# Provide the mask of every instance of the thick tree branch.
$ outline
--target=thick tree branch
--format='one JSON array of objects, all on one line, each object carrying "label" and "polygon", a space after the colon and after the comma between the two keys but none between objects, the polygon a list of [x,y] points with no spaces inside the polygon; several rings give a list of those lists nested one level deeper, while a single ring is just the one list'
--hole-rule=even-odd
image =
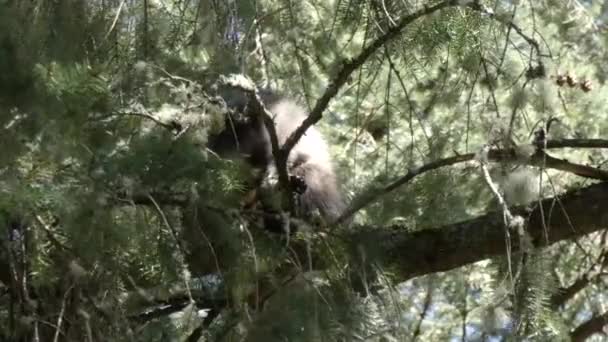
[{"label": "thick tree branch", "polygon": [[[608,140],[600,139],[555,139],[551,140],[547,140],[546,145],[546,149],[561,148],[608,148]],[[538,146],[542,148],[544,146]]]},{"label": "thick tree branch", "polygon": [[[361,228],[336,233],[342,242],[346,242],[353,250],[362,251],[366,256],[366,260],[373,260],[395,271],[395,281],[404,281],[417,276],[454,269],[471,263],[505,254],[504,222],[501,213],[493,212],[474,219],[411,233],[402,227],[387,229]],[[515,207],[510,209],[513,214],[523,216],[526,220],[526,229],[534,246],[539,247],[546,246],[544,234],[548,231],[548,244],[579,237],[608,227],[608,183],[599,183],[541,201],[544,211],[537,205],[533,210],[522,207]],[[596,331],[600,317],[583,324],[572,332],[573,336],[587,336]],[[513,234],[514,239],[511,243],[512,253],[520,249],[520,243],[517,239],[517,234]],[[322,257],[313,255],[313,259],[322,262],[318,266],[323,267]],[[302,241],[295,240],[292,246],[295,250]],[[196,301],[202,303],[207,300],[204,296]],[[222,307],[221,302],[214,302],[215,307]],[[559,207],[554,205],[556,200],[562,201]],[[544,221],[540,218],[543,211],[546,215]],[[133,317],[137,319],[148,317],[147,313],[140,317]],[[551,206],[554,210],[546,210]],[[275,285],[268,288],[275,289]]]},{"label": "thick tree branch", "polygon": [[[404,229],[382,230],[376,229],[360,230],[354,233],[348,233],[348,238],[363,249],[370,260],[377,260],[392,269],[400,271],[399,280],[403,281],[413,277],[431,273],[450,270],[470,263],[505,254],[504,220],[499,213],[490,213],[474,219],[431,229],[410,233]],[[600,183],[541,201],[545,214],[544,220],[548,233],[548,244],[582,236],[608,227],[608,183]],[[510,208],[512,213],[526,218],[526,229],[535,247],[543,247],[545,227],[541,218],[542,210],[537,206],[529,212],[523,207]],[[520,243],[515,236],[511,244],[512,252],[520,249]],[[548,210],[558,198],[561,202],[561,209]]]},{"label": "thick tree branch", "polygon": [[[430,273],[448,270],[491,257],[505,254],[504,229],[502,215],[494,212],[474,219],[444,226],[412,233],[408,233],[405,229],[362,229],[341,233],[346,240],[366,248],[368,257],[374,255],[385,264],[400,270],[402,280]],[[558,196],[561,202],[560,206],[553,206],[558,197],[542,200],[546,215],[544,219],[549,233],[549,244],[578,237],[608,227],[608,211],[606,207],[608,200],[608,183],[600,183]],[[511,208],[512,214],[526,217],[527,229],[535,246],[542,246],[544,227],[541,217],[541,210],[537,207],[529,212],[523,207]],[[473,159],[475,155],[467,154],[436,161],[410,172],[405,176],[384,188],[390,191],[407,182],[417,175],[427,171]],[[582,175],[593,173],[605,180],[603,171],[547,157],[545,166],[568,171],[574,166],[589,171]],[[181,206],[188,202],[184,196],[155,194],[155,199],[165,204]],[[513,150],[491,150],[488,156],[490,160],[511,160],[517,156]],[[151,205],[149,198],[141,194],[120,200],[129,203]],[[526,162],[531,165],[541,165],[545,162],[543,154],[537,154]],[[519,249],[519,241],[512,241],[512,251]],[[545,210],[552,206],[554,210]]]},{"label": "thick tree branch", "polygon": [[[447,271],[488,258],[505,255],[504,222],[501,213],[493,212],[474,219],[412,233],[401,227],[389,229],[363,228],[335,233],[353,249],[366,254],[366,260],[373,260],[394,271],[394,281],[401,282],[419,276],[436,272]],[[522,215],[526,220],[526,229],[535,247],[546,247],[544,233],[548,230],[548,243],[552,244],[564,240],[576,238],[608,227],[608,183],[600,183],[552,198],[546,199],[541,202],[546,214],[543,225],[540,206],[528,211],[525,207],[514,207],[509,210],[515,215]],[[586,336],[594,325],[587,323],[573,331],[578,336]],[[511,243],[512,252],[519,251],[520,245],[516,233]],[[322,267],[323,261],[321,256],[313,254],[313,259],[321,262],[316,268]],[[294,240],[292,247],[297,250],[300,243],[305,244],[303,240]],[[264,286],[272,293],[277,284]],[[305,258],[307,249],[301,245],[302,257]],[[561,202],[560,209],[554,203],[558,198]],[[553,210],[546,210],[553,205]]]},{"label": "thick tree branch", "polygon": [[602,333],[604,327],[608,325],[608,311],[598,316],[595,316],[587,321],[583,323],[573,330],[571,331],[570,336],[572,342],[582,342],[592,335],[596,333]]},{"label": "thick tree branch", "polygon": [[601,180],[608,180],[608,171],[584,165],[580,164],[572,163],[566,160],[555,158],[543,152],[537,152],[534,156],[524,163],[525,164],[533,166],[542,167],[559,170],[571,173],[583,177]]}]

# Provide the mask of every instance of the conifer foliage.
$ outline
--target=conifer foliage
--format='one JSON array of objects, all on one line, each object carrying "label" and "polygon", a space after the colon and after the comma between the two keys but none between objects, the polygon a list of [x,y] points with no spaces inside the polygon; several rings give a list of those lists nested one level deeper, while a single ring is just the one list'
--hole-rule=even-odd
[{"label": "conifer foliage", "polygon": [[[394,0],[143,0],[0,1],[0,341],[506,341],[602,341],[608,333],[608,218],[607,121],[608,1]],[[231,128],[227,117],[255,115],[272,120],[257,96],[268,87],[296,101],[310,114],[282,146],[272,143],[278,178],[274,188],[255,189],[261,174],[245,161],[220,155],[208,147],[212,138]],[[286,156],[312,125],[325,135],[349,208],[333,223],[314,212],[304,217],[293,208],[297,197],[289,191]],[[226,88],[244,93],[252,111],[236,114],[221,96]],[[269,217],[284,224],[281,234],[265,228]],[[258,203],[262,197],[276,205],[272,213]]]}]

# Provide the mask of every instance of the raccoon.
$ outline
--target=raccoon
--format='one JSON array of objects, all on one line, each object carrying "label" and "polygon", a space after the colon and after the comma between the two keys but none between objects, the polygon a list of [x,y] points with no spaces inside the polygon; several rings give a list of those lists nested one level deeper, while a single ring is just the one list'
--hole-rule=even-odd
[{"label": "raccoon", "polygon": [[[296,191],[297,212],[306,217],[316,211],[328,222],[336,220],[345,209],[345,204],[334,169],[327,142],[319,131],[314,126],[309,128],[290,152],[287,162],[287,171]],[[259,170],[262,176],[258,180],[258,187],[267,184],[268,179],[276,178],[276,171],[269,134],[260,115],[247,115],[248,100],[245,94],[236,90],[229,90],[223,97],[231,113],[227,117],[224,131],[211,139],[208,147],[222,157],[239,158],[246,161],[250,166]],[[307,115],[306,110],[291,99],[282,96],[271,90],[263,89],[259,93],[263,103],[272,116],[279,146],[283,145],[289,136],[300,126]],[[266,227],[271,230],[277,230],[270,227]]]}]

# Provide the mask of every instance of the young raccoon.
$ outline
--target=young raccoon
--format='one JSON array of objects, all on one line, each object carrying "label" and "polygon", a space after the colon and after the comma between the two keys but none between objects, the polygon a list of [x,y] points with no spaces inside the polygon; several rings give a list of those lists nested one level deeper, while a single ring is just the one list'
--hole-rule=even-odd
[{"label": "young raccoon", "polygon": [[[345,204],[341,195],[326,141],[315,127],[310,127],[290,152],[287,163],[287,171],[291,180],[296,182],[296,188],[300,187],[301,191],[296,194],[296,203],[298,212],[306,216],[317,210],[326,221],[330,222],[338,218],[345,208]],[[277,175],[269,135],[261,117],[247,114],[247,99],[244,93],[232,90],[224,98],[228,107],[234,112],[227,118],[226,127],[219,135],[211,139],[209,147],[223,157],[235,157],[244,158],[252,167],[261,169],[264,176],[259,182],[258,186]],[[306,111],[292,100],[284,98],[268,90],[261,90],[260,96],[267,109],[272,113],[279,145],[283,145],[288,137],[299,127],[307,115]],[[271,227],[266,228],[276,230]]]}]

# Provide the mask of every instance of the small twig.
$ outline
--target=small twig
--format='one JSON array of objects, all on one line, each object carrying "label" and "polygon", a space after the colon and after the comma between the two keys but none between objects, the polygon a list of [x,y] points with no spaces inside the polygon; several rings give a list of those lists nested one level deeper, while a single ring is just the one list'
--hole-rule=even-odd
[{"label": "small twig", "polygon": [[109,29],[105,35],[103,39],[106,40],[107,40],[109,36],[114,29],[116,25],[120,15],[122,11],[122,9],[126,2],[126,0],[123,0],[119,5],[114,19]]},{"label": "small twig", "polygon": [[484,15],[491,19],[495,20],[503,24],[512,29],[520,36],[529,44],[531,45],[536,52],[538,56],[545,57],[552,57],[549,55],[542,54],[539,43],[534,39],[525,34],[522,29],[511,20],[502,17],[497,15],[491,9],[487,8],[478,1],[471,1],[468,7],[475,11],[479,12]]},{"label": "small twig", "polygon": [[[495,90],[493,85],[492,82],[488,82],[488,85],[492,100],[494,108],[495,109],[497,118],[500,118],[500,114],[499,107],[497,102]],[[490,76],[489,72],[485,58],[482,57],[484,56],[480,56],[481,60],[481,64],[483,67],[483,69],[487,79],[490,79]]]},{"label": "small twig", "polygon": [[59,249],[73,253],[73,250],[69,247],[60,242],[54,235],[49,226],[40,215],[36,214],[34,216],[36,220],[44,231],[52,245],[53,245]]},{"label": "small twig", "polygon": [[62,305],[57,320],[55,333],[54,337],[53,342],[58,342],[59,340],[59,336],[61,331],[61,327],[62,325],[66,307],[68,296],[71,291],[74,285],[70,285],[68,289],[67,289],[65,293],[62,301]]},{"label": "small twig", "polygon": [[459,155],[431,162],[420,167],[409,169],[405,175],[399,178],[368,198],[357,202],[345,211],[336,221],[337,224],[347,219],[355,213],[373,202],[378,198],[383,195],[393,191],[403,185],[407,183],[420,174],[446,166],[452,165],[472,160],[475,154],[471,154]]},{"label": "small twig", "polygon": [[[490,149],[486,146],[481,153],[481,157],[479,161],[482,172],[483,178],[501,207],[504,221],[505,245],[506,254],[508,269],[508,273],[513,294],[515,291],[515,286],[512,265],[512,250],[510,230],[513,226],[516,220],[510,211],[508,206],[497,186],[492,179],[487,168],[487,164],[488,160],[487,156]],[[523,228],[523,219],[517,220],[518,222],[517,226]]]},{"label": "small twig", "polygon": [[114,113],[107,116],[101,119],[106,119],[113,116],[132,116],[141,117],[152,121],[158,125],[163,127],[171,131],[180,130],[179,124],[173,121],[169,123],[161,121],[150,113],[136,112],[117,112],[119,113]]},{"label": "small twig", "polygon": [[261,57],[262,73],[264,74],[263,78],[265,81],[268,80],[267,76],[266,63],[267,63],[263,48],[261,42],[261,37],[260,33],[259,28],[262,22],[271,17],[281,12],[287,8],[285,7],[281,7],[277,9],[264,14],[260,16],[257,12],[257,7],[255,17],[252,23],[242,39],[239,48],[238,46],[239,54],[241,54],[238,59],[242,61],[243,65],[241,65],[241,72],[245,69],[244,62],[246,59],[243,54],[247,50],[243,47],[247,44],[251,35],[255,33],[255,49],[248,55],[250,56],[254,54],[258,51],[260,51]]},{"label": "small twig", "polygon": [[429,279],[429,285],[427,288],[426,295],[423,302],[423,306],[413,332],[412,337],[412,341],[417,340],[421,332],[421,327],[423,322],[427,315],[431,305],[432,299],[432,294],[433,290],[430,284],[430,277]]},{"label": "small twig", "polygon": [[505,225],[509,227],[514,218],[509,209],[509,208],[496,183],[494,183],[487,167],[489,149],[486,145],[481,153],[482,156],[479,161],[483,177],[484,180],[497,200],[503,212],[505,219]]},{"label": "small twig", "polygon": [[176,244],[184,258],[187,255],[186,250],[182,243],[181,239],[180,239],[178,234],[174,227],[170,224],[164,212],[151,194],[148,193],[147,196],[150,201],[156,209],[164,224],[171,232],[175,240]]},{"label": "small twig", "polygon": [[[593,264],[580,276],[573,282],[569,286],[560,288],[556,293],[551,296],[550,301],[552,307],[557,308],[572,298],[591,283],[606,275],[601,272],[608,262],[608,253],[605,251],[598,256]],[[601,268],[593,274],[594,270],[598,266]]]},{"label": "small twig", "polygon": [[258,260],[253,236],[250,231],[247,227],[244,221],[242,224],[243,230],[246,234],[249,240],[250,246],[251,244],[253,263],[254,263],[255,281],[255,312],[258,313],[260,308],[259,309],[260,289],[260,285],[258,280],[259,270]]}]

